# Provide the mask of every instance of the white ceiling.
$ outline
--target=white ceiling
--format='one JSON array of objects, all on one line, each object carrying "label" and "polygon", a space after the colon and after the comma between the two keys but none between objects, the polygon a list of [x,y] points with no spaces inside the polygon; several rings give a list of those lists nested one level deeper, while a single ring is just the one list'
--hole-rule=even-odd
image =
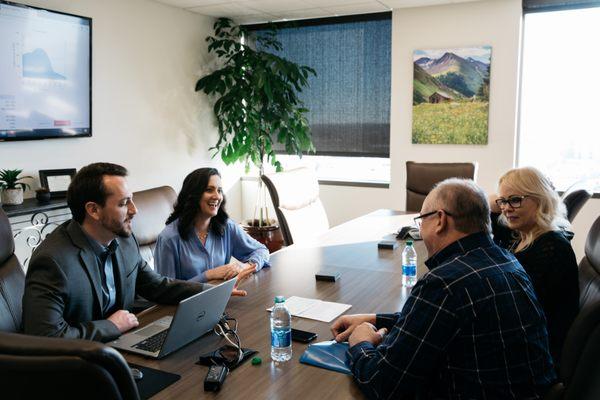
[{"label": "white ceiling", "polygon": [[213,17],[229,17],[240,23],[249,23],[284,20],[325,17],[344,15],[360,14],[389,11],[393,8],[417,7],[478,1],[484,0],[234,0],[154,0],[161,3],[191,11],[200,14]]}]

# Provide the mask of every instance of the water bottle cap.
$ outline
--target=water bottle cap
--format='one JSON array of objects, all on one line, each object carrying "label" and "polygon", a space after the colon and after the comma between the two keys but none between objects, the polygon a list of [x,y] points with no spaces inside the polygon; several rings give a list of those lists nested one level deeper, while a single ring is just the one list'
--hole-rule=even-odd
[{"label": "water bottle cap", "polygon": [[410,239],[406,241],[406,245],[408,246],[412,246],[413,244],[413,240]]},{"label": "water bottle cap", "polygon": [[283,296],[277,296],[274,298],[274,302],[277,304],[278,303],[284,303],[285,301],[285,297]]}]

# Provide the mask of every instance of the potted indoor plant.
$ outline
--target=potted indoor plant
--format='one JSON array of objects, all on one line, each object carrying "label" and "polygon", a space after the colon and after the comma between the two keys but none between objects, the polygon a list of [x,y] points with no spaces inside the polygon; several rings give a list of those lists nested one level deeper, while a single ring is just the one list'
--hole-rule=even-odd
[{"label": "potted indoor plant", "polygon": [[[261,176],[264,172],[264,163],[268,162],[279,171],[283,170],[276,158],[274,147],[278,144],[283,147],[286,153],[301,156],[303,152],[314,151],[309,125],[305,115],[308,111],[297,96],[308,83],[308,77],[317,74],[311,67],[299,65],[268,51],[281,50],[281,44],[276,38],[276,31],[272,29],[260,35],[251,34],[242,26],[235,25],[229,18],[219,18],[214,25],[214,36],[207,37],[208,49],[219,57],[223,67],[197,80],[196,91],[202,91],[214,101],[214,111],[218,127],[218,142],[209,150],[215,150],[213,156],[219,153],[226,164],[243,161],[247,171],[252,163],[256,166]],[[266,202],[266,188],[259,178],[259,201],[255,208],[254,218],[248,222],[248,232],[260,241],[261,234],[252,231],[271,230],[275,221],[268,217]]]},{"label": "potted indoor plant", "polygon": [[0,186],[2,202],[7,205],[17,205],[23,203],[23,194],[24,190],[29,188],[28,184],[20,181],[27,178],[32,179],[31,175],[22,177],[20,175],[23,169],[16,169],[14,170],[6,169],[4,170],[0,170]]}]

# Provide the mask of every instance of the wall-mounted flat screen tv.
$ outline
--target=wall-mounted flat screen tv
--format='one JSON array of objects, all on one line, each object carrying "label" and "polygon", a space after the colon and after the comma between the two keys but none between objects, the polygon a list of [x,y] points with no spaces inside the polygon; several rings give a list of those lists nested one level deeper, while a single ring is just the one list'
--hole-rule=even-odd
[{"label": "wall-mounted flat screen tv", "polygon": [[91,117],[91,45],[92,23],[91,18],[73,15],[14,3],[0,0],[0,141],[90,136],[92,132]]}]

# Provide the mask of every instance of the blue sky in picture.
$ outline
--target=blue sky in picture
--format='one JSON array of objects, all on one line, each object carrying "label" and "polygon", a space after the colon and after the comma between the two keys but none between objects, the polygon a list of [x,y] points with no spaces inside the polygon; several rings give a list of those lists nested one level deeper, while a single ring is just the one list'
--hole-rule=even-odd
[{"label": "blue sky in picture", "polygon": [[437,59],[447,52],[450,52],[458,55],[465,59],[469,57],[481,62],[488,64],[490,64],[491,52],[491,46],[482,46],[478,47],[452,48],[445,49],[421,50],[414,50],[414,60],[415,60],[421,57],[428,57],[433,59]]}]

